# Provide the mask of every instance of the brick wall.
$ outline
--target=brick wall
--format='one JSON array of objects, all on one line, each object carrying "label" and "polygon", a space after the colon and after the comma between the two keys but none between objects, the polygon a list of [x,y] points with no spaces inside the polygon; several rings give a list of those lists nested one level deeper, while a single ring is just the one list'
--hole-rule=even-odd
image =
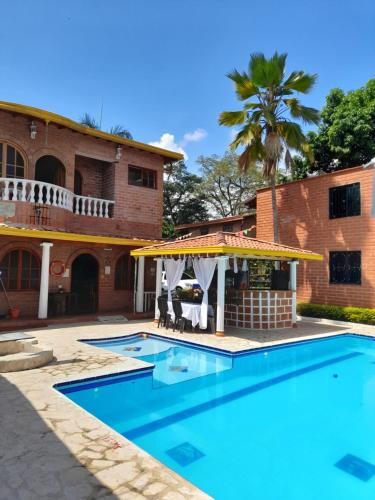
[{"label": "brick wall", "polygon": [[[323,262],[302,262],[297,266],[298,284],[298,300],[306,302],[375,308],[375,218],[371,217],[372,183],[374,170],[358,167],[290,183],[277,187],[277,200],[279,216],[280,243],[311,250],[322,254],[324,258]],[[329,251],[360,250],[362,261],[362,285],[329,284]],[[329,188],[360,181],[361,201],[361,215],[329,220]],[[270,189],[264,189],[257,192],[257,238],[273,241],[273,228],[271,194]]]},{"label": "brick wall", "polygon": [[[61,260],[68,271],[65,276],[54,276],[50,275],[49,288],[51,292],[57,291],[60,284],[66,291],[70,291],[71,283],[71,271],[72,263],[77,256],[83,253],[89,253],[96,258],[99,268],[99,297],[98,312],[111,312],[118,311],[126,313],[133,310],[133,290],[115,290],[115,268],[118,258],[129,253],[132,247],[108,246],[93,244],[87,245],[78,243],[54,241],[51,250],[51,262],[55,260]],[[36,317],[38,309],[39,291],[9,291],[8,294],[12,305],[20,308],[22,317]],[[0,254],[0,263],[9,250],[20,248],[30,250],[40,258],[42,254],[40,244],[43,240],[27,238],[26,239],[1,237]],[[152,258],[147,258],[145,268],[145,290],[155,291],[155,263]],[[7,311],[7,304],[4,295],[0,289],[0,311]],[[110,274],[105,274],[105,266],[110,266]]]},{"label": "brick wall", "polygon": [[[163,157],[122,145],[122,159],[115,163],[116,143],[92,137],[52,124],[47,125],[39,120],[34,120],[37,126],[37,135],[35,140],[31,140],[29,129],[31,118],[0,111],[0,142],[4,140],[12,143],[23,152],[27,160],[25,178],[34,179],[36,161],[44,155],[54,155],[65,165],[66,175],[65,188],[74,191],[74,171],[76,166],[83,176],[83,193],[115,200],[114,220],[80,217],[77,224],[71,214],[65,220],[65,230],[77,230],[77,226],[84,232],[90,232],[147,238],[159,238],[161,234],[161,227],[163,208]],[[157,171],[157,189],[129,186],[127,176],[129,163]],[[18,205],[26,205],[26,202],[14,202]]]}]

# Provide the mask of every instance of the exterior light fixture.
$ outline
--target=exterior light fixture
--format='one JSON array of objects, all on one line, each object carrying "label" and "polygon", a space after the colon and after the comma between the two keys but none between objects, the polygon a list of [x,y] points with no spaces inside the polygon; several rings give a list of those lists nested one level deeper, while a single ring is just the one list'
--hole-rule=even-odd
[{"label": "exterior light fixture", "polygon": [[34,140],[36,138],[37,132],[37,127],[34,121],[32,121],[30,125],[30,138]]},{"label": "exterior light fixture", "polygon": [[116,157],[115,155],[116,161],[119,161],[121,159],[122,155],[122,148],[119,144],[116,148]]}]

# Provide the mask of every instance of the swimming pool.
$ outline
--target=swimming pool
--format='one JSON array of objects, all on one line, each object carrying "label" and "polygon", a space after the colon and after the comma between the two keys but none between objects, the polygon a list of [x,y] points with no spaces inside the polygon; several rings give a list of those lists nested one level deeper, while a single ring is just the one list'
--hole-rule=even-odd
[{"label": "swimming pool", "polygon": [[[360,500],[375,498],[375,342],[370,338],[349,334],[319,340],[307,341],[234,355],[219,351],[202,349],[172,341],[166,350],[162,340],[157,339],[161,352],[151,353],[158,365],[158,357],[170,351],[178,358],[180,349],[191,351],[192,358],[201,356],[199,376],[179,380],[174,378],[155,381],[151,369],[55,386],[59,391],[154,456],[166,465],[218,500],[240,499],[269,500],[325,499]],[[124,346],[129,347],[131,343],[141,338],[126,339]],[[174,376],[189,373],[189,367],[187,372],[171,371]],[[128,350],[132,354],[142,351]],[[211,363],[204,361],[207,355]]]}]

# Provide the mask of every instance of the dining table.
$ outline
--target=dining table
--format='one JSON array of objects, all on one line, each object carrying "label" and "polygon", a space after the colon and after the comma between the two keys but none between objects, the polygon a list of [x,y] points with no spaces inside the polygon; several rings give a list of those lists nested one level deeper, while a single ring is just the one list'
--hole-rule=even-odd
[{"label": "dining table", "polygon": [[[194,329],[200,322],[201,303],[186,302],[182,301],[181,303],[182,311],[182,316],[191,322]],[[213,316],[214,314],[213,307],[209,303],[208,308],[208,316]]]}]

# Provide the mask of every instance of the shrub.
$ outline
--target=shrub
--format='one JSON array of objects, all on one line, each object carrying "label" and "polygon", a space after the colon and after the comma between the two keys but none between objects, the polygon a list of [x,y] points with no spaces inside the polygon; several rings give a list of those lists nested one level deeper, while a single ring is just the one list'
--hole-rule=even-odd
[{"label": "shrub", "polygon": [[297,306],[297,310],[300,315],[304,316],[329,319],[343,321],[358,323],[362,323],[371,325],[375,325],[375,309],[371,309],[355,307],[348,307],[332,305],[301,303],[300,303]]}]

